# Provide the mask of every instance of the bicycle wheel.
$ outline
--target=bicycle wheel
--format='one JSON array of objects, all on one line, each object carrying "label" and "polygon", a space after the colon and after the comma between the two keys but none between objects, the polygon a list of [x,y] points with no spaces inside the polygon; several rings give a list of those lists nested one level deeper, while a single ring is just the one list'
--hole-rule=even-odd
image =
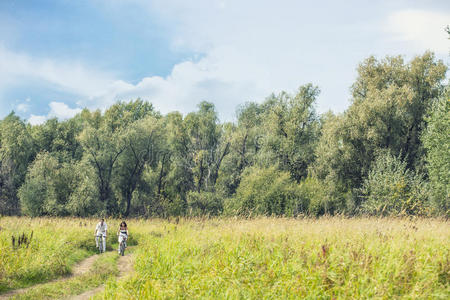
[{"label": "bicycle wheel", "polygon": [[125,243],[122,241],[120,245],[120,252],[121,256],[124,256],[125,247]]}]

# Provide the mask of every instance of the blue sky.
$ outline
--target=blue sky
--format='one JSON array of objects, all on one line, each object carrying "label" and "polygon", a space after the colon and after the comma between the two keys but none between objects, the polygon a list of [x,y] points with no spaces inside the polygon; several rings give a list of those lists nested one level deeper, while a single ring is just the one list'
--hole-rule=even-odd
[{"label": "blue sky", "polygon": [[319,113],[329,110],[342,113],[349,105],[349,89],[356,76],[356,65],[369,56],[404,55],[406,61],[428,49],[435,52],[437,57],[449,63],[450,42],[443,28],[450,23],[450,4],[446,1],[331,1],[195,0],[191,1],[129,0],[56,0],[52,1],[2,0],[0,4],[0,118],[13,111],[33,124],[40,123],[51,117],[70,118],[84,107],[104,109],[118,100],[130,100],[139,97],[151,102],[164,113],[175,110],[185,113],[196,109],[196,104],[205,99],[214,103],[222,120],[234,120],[236,107],[247,101],[263,101],[270,93],[284,90],[292,92],[301,85],[310,82],[320,87],[321,91],[317,105]]}]

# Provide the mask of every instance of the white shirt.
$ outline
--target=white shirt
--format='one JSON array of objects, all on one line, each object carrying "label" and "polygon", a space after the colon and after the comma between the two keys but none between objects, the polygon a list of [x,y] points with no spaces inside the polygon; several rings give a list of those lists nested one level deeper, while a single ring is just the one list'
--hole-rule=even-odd
[{"label": "white shirt", "polygon": [[101,222],[100,221],[96,226],[96,233],[99,234],[106,234],[107,229],[107,225],[104,221],[102,226]]}]

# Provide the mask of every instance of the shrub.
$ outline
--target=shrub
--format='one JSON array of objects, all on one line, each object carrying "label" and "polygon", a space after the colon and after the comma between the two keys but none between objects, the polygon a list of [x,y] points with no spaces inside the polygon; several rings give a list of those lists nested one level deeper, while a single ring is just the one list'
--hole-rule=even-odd
[{"label": "shrub", "polygon": [[303,181],[301,182],[299,186],[302,212],[303,211],[313,215],[322,215],[327,213],[328,204],[326,200],[326,196],[323,184],[319,179],[312,177],[308,177]]},{"label": "shrub", "polygon": [[227,204],[227,211],[231,214],[250,215],[254,214],[259,215],[285,215],[289,216],[296,215],[299,211],[299,205],[300,199],[298,186],[290,177],[289,173],[277,170],[275,167],[265,168],[252,167],[247,169],[243,172],[241,182],[234,198],[229,200]]},{"label": "shrub", "polygon": [[190,215],[198,216],[205,215],[211,215],[215,216],[221,214],[223,210],[223,205],[222,198],[219,193],[211,192],[195,192],[193,191],[188,193],[187,197],[188,211]]},{"label": "shrub", "polygon": [[419,174],[416,174],[407,169],[406,162],[388,153],[382,153],[376,160],[373,167],[366,178],[360,191],[361,201],[361,212],[373,215],[418,215],[425,214],[428,198],[428,193],[427,184]]}]

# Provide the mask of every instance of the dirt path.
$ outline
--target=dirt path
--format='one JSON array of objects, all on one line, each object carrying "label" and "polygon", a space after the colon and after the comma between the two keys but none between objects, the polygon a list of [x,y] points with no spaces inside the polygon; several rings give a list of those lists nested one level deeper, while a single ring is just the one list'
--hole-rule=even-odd
[{"label": "dirt path", "polygon": [[75,265],[72,270],[72,273],[66,276],[46,282],[30,286],[25,288],[13,290],[7,293],[0,295],[0,300],[4,300],[19,294],[21,294],[29,290],[29,289],[38,287],[42,285],[54,282],[67,280],[75,276],[79,276],[84,274],[88,272],[90,269],[92,265],[98,257],[98,255],[93,255],[83,260]]},{"label": "dirt path", "polygon": [[79,263],[73,268],[71,276],[79,276],[89,272],[92,266],[95,261],[99,256],[98,254],[94,255],[93,255],[84,260]]},{"label": "dirt path", "polygon": [[[133,267],[132,258],[130,254],[126,254],[128,255],[122,256],[120,257],[118,261],[118,265],[119,274],[117,278],[118,279],[122,278],[128,274],[132,273]],[[85,300],[89,299],[94,296],[94,295],[103,291],[105,287],[106,286],[102,285],[92,290],[87,291],[79,295],[73,296],[66,299],[70,300]]]}]

